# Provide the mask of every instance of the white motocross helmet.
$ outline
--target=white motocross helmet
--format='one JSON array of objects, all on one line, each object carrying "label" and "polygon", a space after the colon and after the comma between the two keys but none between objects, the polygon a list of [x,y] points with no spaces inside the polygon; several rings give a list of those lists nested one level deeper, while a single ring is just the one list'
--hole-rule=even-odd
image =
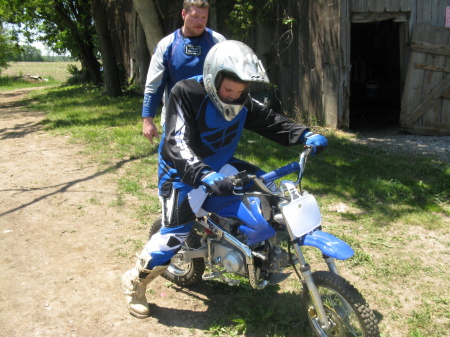
[{"label": "white motocross helmet", "polygon": [[226,40],[213,46],[207,55],[204,63],[203,74],[203,79],[205,88],[208,95],[211,100],[226,120],[230,121],[237,116],[241,109],[247,95],[248,91],[246,91],[242,94],[241,99],[237,100],[236,104],[228,104],[221,101],[218,95],[217,91],[220,87],[223,77],[220,73],[233,73],[241,80],[249,83],[254,82],[270,83],[262,64],[250,47],[241,42],[232,40]]}]

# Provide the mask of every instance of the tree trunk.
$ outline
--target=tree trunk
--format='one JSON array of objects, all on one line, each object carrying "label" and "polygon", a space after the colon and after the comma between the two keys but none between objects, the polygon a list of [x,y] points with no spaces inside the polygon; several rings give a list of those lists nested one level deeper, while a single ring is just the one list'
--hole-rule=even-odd
[{"label": "tree trunk", "polygon": [[108,18],[106,12],[106,4],[101,0],[91,0],[92,12],[93,16],[103,62],[103,74],[105,87],[107,95],[113,97],[120,95],[122,93],[121,84],[118,66],[108,25]]},{"label": "tree trunk", "polygon": [[82,79],[83,83],[91,82],[97,85],[102,84],[102,79],[100,69],[100,64],[94,54],[94,47],[80,40],[78,44],[79,45],[80,61],[82,65],[83,75]]},{"label": "tree trunk", "polygon": [[138,13],[141,24],[144,31],[147,43],[147,47],[151,55],[153,55],[154,50],[159,41],[163,38],[163,31],[158,14],[156,5],[154,0],[133,0],[133,3],[137,13]]},{"label": "tree trunk", "polygon": [[150,62],[151,56],[148,48],[147,47],[145,34],[140,21],[137,13],[135,11],[134,15],[132,28],[132,32],[130,36],[130,46],[132,49],[132,54],[134,55],[133,62],[133,74],[142,91],[144,91],[146,82],[146,77],[148,70]]},{"label": "tree trunk", "polygon": [[95,56],[95,47],[92,38],[94,34],[92,22],[92,17],[89,10],[90,9],[89,0],[79,0],[74,8],[70,7],[74,12],[67,11],[67,9],[62,1],[53,1],[52,6],[53,10],[60,20],[54,24],[59,25],[61,30],[67,30],[73,41],[76,45],[80,60],[82,65],[83,77],[83,82],[92,82],[95,84],[100,84],[102,80],[99,63]]},{"label": "tree trunk", "polygon": [[122,81],[133,76],[131,72],[131,64],[130,43],[131,19],[133,10],[132,9],[132,0],[115,0],[117,1],[110,2],[106,10],[106,14],[108,19],[108,25],[116,59],[121,71],[120,75]]}]

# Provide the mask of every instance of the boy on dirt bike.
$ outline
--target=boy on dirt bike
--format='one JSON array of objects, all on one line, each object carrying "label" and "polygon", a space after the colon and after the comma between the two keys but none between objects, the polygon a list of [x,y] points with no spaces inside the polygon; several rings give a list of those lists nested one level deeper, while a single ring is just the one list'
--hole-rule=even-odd
[{"label": "boy on dirt bike", "polygon": [[209,52],[206,57],[202,76],[180,81],[172,89],[167,106],[164,133],[161,142],[159,154],[159,194],[162,207],[162,228],[145,246],[138,258],[136,266],[122,275],[122,286],[129,311],[134,317],[143,318],[151,315],[145,294],[147,285],[166,270],[171,260],[187,238],[196,218],[205,215],[202,205],[209,192],[217,196],[229,196],[233,194],[234,186],[228,177],[244,169],[249,173],[259,175],[264,172],[252,165],[233,157],[244,128],[255,132],[284,146],[305,144],[313,146],[313,155],[317,154],[328,145],[325,137],[313,133],[305,126],[300,125],[273,111],[251,97],[249,91],[251,82],[270,83],[260,61],[251,49],[241,42],[229,40],[218,43]]}]

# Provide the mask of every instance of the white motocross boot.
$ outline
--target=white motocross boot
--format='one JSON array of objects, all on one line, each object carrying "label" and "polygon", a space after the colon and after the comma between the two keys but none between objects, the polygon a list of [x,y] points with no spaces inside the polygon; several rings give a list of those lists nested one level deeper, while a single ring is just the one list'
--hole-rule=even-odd
[{"label": "white motocross boot", "polygon": [[146,269],[150,261],[150,257],[145,250],[144,250],[138,258],[136,266],[123,274],[121,282],[123,292],[125,296],[126,304],[130,314],[138,318],[147,318],[150,314],[149,305],[146,298],[146,291],[147,285],[168,268],[169,264],[165,265],[157,266],[151,270]]}]

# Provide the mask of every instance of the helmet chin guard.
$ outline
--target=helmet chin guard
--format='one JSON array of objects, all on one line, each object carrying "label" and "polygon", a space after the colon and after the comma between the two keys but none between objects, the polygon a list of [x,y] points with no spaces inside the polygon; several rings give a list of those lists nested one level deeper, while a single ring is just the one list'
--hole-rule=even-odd
[{"label": "helmet chin guard", "polygon": [[217,92],[222,82],[223,77],[221,73],[232,73],[242,81],[250,83],[255,82],[270,83],[262,64],[250,47],[241,42],[232,40],[226,40],[215,45],[209,52],[206,57],[203,70],[203,78],[206,91],[210,99],[225,119],[229,122],[238,115],[249,91],[245,90],[240,99],[236,100],[236,104],[223,103],[220,99]]}]

